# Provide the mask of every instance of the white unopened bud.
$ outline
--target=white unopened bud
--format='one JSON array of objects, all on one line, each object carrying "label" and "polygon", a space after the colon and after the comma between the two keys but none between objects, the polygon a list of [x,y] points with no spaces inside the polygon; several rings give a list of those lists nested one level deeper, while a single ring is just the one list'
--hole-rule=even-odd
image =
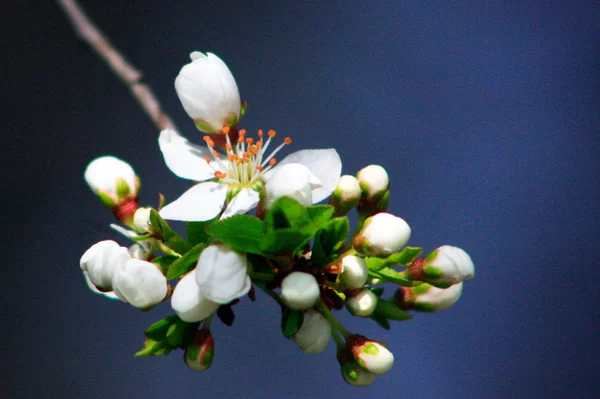
[{"label": "white unopened bud", "polygon": [[332,330],[328,321],[317,311],[313,309],[310,309],[305,312],[302,324],[299,330],[292,338],[293,340],[304,352],[318,354],[323,353],[326,349],[331,338]]},{"label": "white unopened bud", "polygon": [[127,163],[113,156],[103,156],[95,159],[88,165],[85,171],[84,176],[87,183],[94,193],[96,193],[107,206],[111,207],[111,202],[113,207],[117,205],[124,199],[129,197],[133,198],[137,197],[140,185],[139,179],[136,175],[132,167]]},{"label": "white unopened bud", "polygon": [[162,301],[166,297],[168,289],[168,284],[166,279],[158,267],[149,262],[138,259],[131,259],[124,265],[119,268],[115,275],[113,287],[116,295],[121,299],[142,310],[147,310],[153,307]]},{"label": "white unopened bud", "polygon": [[211,53],[204,54],[200,52],[194,52],[190,54],[192,62],[184,66],[175,80],[175,89],[185,110],[194,121],[199,130],[208,133],[220,132],[224,125],[236,125],[239,119],[241,104],[239,91],[234,78],[227,66],[220,58]]},{"label": "white unopened bud", "polygon": [[423,281],[440,288],[445,288],[458,283],[464,280],[469,280],[473,278],[475,273],[474,269],[474,265],[469,255],[463,250],[457,247],[445,245],[435,250],[429,254],[425,258],[414,261],[408,269],[410,278],[414,280]]},{"label": "white unopened bud", "polygon": [[344,257],[342,260],[342,268],[339,277],[340,289],[353,289],[360,288],[366,283],[368,276],[368,267],[364,259],[357,256],[350,255]]},{"label": "white unopened bud", "polygon": [[376,341],[369,340],[361,336],[355,335],[347,338],[347,348],[352,353],[357,364],[365,370],[377,375],[384,374],[392,368],[394,361],[394,356],[384,345]]},{"label": "white unopened bud", "polygon": [[304,165],[297,163],[289,163],[276,167],[273,174],[266,183],[265,188],[266,193],[264,201],[262,205],[264,209],[270,209],[273,204],[281,197],[288,197],[294,199],[302,205],[307,207],[312,205],[312,188],[319,183],[317,178],[311,174],[310,170]]},{"label": "white unopened bud", "polygon": [[367,218],[360,233],[353,240],[353,247],[360,253],[367,256],[385,257],[399,250],[407,244],[411,234],[411,230],[408,224],[402,219],[391,214],[382,212]]},{"label": "white unopened bud", "polygon": [[196,268],[196,281],[203,296],[212,301],[221,304],[226,304],[248,293],[252,286],[250,277],[248,275],[248,260],[246,254],[233,250],[229,245],[223,244],[213,244],[205,248],[200,255]]},{"label": "white unopened bud", "polygon": [[113,280],[117,270],[131,258],[126,247],[120,247],[117,243],[111,240],[106,240],[97,243],[88,249],[82,256],[80,260],[80,266],[82,271],[86,272],[89,279],[95,287],[104,292],[113,291]]},{"label": "white unopened bud", "polygon": [[346,297],[346,306],[348,310],[352,315],[362,317],[370,317],[373,313],[377,305],[378,297],[370,289],[366,288]]},{"label": "white unopened bud", "polygon": [[150,214],[153,208],[147,207],[141,207],[136,210],[133,216],[133,226],[135,231],[139,233],[145,233],[149,232],[150,226],[151,225],[150,218]]},{"label": "white unopened bud", "polygon": [[280,296],[283,302],[292,310],[304,310],[313,306],[320,296],[320,292],[318,284],[314,276],[310,274],[302,272],[293,272],[284,278],[281,284],[281,292]]},{"label": "white unopened bud", "polygon": [[342,368],[342,374],[345,381],[349,384],[356,387],[365,387],[370,385],[375,381],[376,375],[359,367],[356,363],[346,363]]},{"label": "white unopened bud", "polygon": [[171,299],[171,305],[173,309],[177,314],[181,320],[190,323],[198,322],[204,320],[218,309],[220,305],[206,298],[202,293],[196,281],[196,270],[194,269],[180,280],[173,291]]},{"label": "white unopened bud", "polygon": [[354,176],[348,175],[344,175],[340,177],[338,185],[331,195],[330,200],[330,204],[334,206],[336,210],[336,216],[341,216],[346,214],[357,205],[362,193],[360,185],[358,181]]},{"label": "white unopened bud", "polygon": [[378,202],[389,189],[390,181],[387,173],[385,169],[378,165],[370,165],[358,171],[357,178],[362,190],[362,199],[369,202]]},{"label": "white unopened bud", "polygon": [[414,287],[403,287],[403,289],[407,289],[411,291],[408,295],[404,295],[405,300],[403,304],[418,311],[427,312],[441,311],[447,309],[456,303],[462,294],[463,282],[461,282],[444,289],[435,287],[429,284],[424,283]]}]

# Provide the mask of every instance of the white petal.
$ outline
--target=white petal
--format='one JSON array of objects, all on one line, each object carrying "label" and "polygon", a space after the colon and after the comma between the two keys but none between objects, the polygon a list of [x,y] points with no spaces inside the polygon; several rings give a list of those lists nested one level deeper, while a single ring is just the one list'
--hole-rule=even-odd
[{"label": "white petal", "polygon": [[119,299],[113,291],[103,292],[97,289],[89,278],[87,273],[85,270],[83,273],[87,285],[90,290],[95,293],[101,295],[105,297],[113,300],[117,300]]},{"label": "white petal", "polygon": [[218,303],[225,304],[248,293],[251,287],[251,278],[247,275],[248,263],[247,256],[232,249],[227,245],[220,245],[212,245],[203,250],[199,258],[196,270],[196,280],[204,295],[209,299]]},{"label": "white petal", "polygon": [[251,209],[257,206],[259,199],[259,194],[255,191],[249,188],[245,188],[237,194],[234,198],[228,205],[226,209],[223,213],[220,219],[224,219],[235,215],[247,213]]},{"label": "white petal", "polygon": [[225,202],[227,190],[226,185],[213,182],[204,182],[196,185],[189,189],[176,200],[162,208],[159,213],[163,218],[168,220],[189,221],[204,221],[212,219],[218,215],[221,211]]},{"label": "white petal", "polygon": [[209,300],[203,296],[196,281],[195,275],[196,271],[194,270],[179,281],[172,295],[171,302],[171,306],[177,314],[183,321],[192,323],[200,321],[205,319],[216,310],[220,305]]},{"label": "white petal", "polygon": [[[280,166],[289,163],[299,163],[307,167],[320,181],[320,187],[313,189],[312,195],[313,203],[317,203],[328,197],[334,190],[338,184],[341,173],[341,161],[339,156],[335,149],[316,149],[312,150],[301,150],[288,155],[282,161],[277,164]],[[265,174],[264,178],[266,182],[272,175],[272,170]]]},{"label": "white petal", "polygon": [[197,181],[202,181],[210,179],[214,177],[214,172],[205,160],[206,156],[211,156],[210,152],[207,148],[191,144],[189,141],[180,135],[174,129],[164,129],[159,136],[159,146],[167,166],[175,175],[182,178]]}]

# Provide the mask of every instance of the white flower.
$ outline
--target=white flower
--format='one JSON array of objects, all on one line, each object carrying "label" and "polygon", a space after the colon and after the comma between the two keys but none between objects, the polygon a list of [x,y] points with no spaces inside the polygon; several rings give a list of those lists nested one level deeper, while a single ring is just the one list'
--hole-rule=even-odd
[{"label": "white flower", "polygon": [[415,287],[410,288],[413,298],[413,307],[415,310],[428,312],[445,310],[455,304],[461,296],[463,288],[463,282],[461,282],[444,289],[435,287],[426,283],[421,284]]},{"label": "white flower", "polygon": [[115,204],[126,197],[136,197],[140,186],[140,182],[133,169],[129,164],[113,156],[104,156],[94,159],[87,167],[84,174],[85,180],[94,193],[100,196],[103,201],[110,200]]},{"label": "white flower", "polygon": [[338,185],[331,195],[330,200],[330,204],[336,208],[336,215],[340,216],[344,215],[356,206],[361,196],[362,191],[359,182],[354,176],[348,175],[344,175],[340,177]]},{"label": "white flower", "polygon": [[199,129],[207,133],[218,132],[235,116],[233,126],[239,121],[241,104],[239,91],[234,78],[227,66],[220,58],[211,53],[191,52],[190,57],[192,62],[184,66],[175,80],[175,89],[185,110],[194,121]]},{"label": "white flower", "polygon": [[206,247],[201,253],[197,264],[195,277],[201,293],[208,299],[219,304],[226,304],[248,293],[251,287],[251,280],[247,273],[248,269],[248,260],[246,254],[235,251],[230,246],[223,244],[217,244]]},{"label": "white flower", "polygon": [[126,264],[121,266],[115,274],[113,286],[115,294],[122,300],[129,303],[134,306],[143,310],[149,309],[161,302],[166,297],[168,289],[168,284],[166,279],[158,267],[151,263],[140,259],[131,259]]},{"label": "white flower", "polygon": [[221,218],[244,213],[257,206],[259,199],[259,193],[282,165],[293,163],[304,165],[310,172],[310,182],[320,182],[312,187],[312,203],[317,203],[329,196],[337,184],[341,171],[341,162],[337,152],[333,149],[298,151],[289,155],[277,165],[274,156],[284,145],[291,143],[289,137],[267,157],[266,152],[272,139],[275,135],[274,131],[268,132],[268,139],[264,142],[262,131],[259,131],[259,139],[255,143],[251,138],[246,138],[244,129],[239,131],[239,137],[236,143],[231,144],[229,135],[225,135],[228,143],[226,156],[220,155],[214,148],[214,143],[208,136],[204,138],[208,148],[202,148],[191,144],[171,128],[162,131],[158,141],[167,166],[179,177],[202,182],[192,187],[176,200],[161,209],[160,214],[164,219],[186,221],[203,221],[212,219],[219,215],[227,204]]},{"label": "white flower", "polygon": [[370,317],[373,313],[377,305],[378,297],[369,289],[363,289],[355,293],[346,297],[346,306],[348,310],[352,315],[362,317]]},{"label": "white flower", "polygon": [[366,283],[368,276],[368,268],[365,260],[357,256],[350,255],[344,257],[342,260],[342,267],[341,272],[339,275],[340,288],[345,289],[353,289],[360,288]]},{"label": "white flower", "polygon": [[298,163],[288,163],[277,168],[270,179],[265,186],[266,192],[265,201],[263,205],[263,209],[269,209],[280,197],[288,197],[295,200],[305,207],[312,205],[312,190],[320,185],[318,179],[312,175],[307,167]]},{"label": "white flower", "polygon": [[191,323],[197,322],[205,319],[217,310],[220,305],[208,299],[202,294],[201,290],[196,281],[196,270],[194,269],[182,278],[176,286],[171,297],[171,305],[173,309],[183,321]]},{"label": "white flower", "polygon": [[305,312],[302,324],[299,330],[292,338],[293,340],[304,352],[318,354],[323,353],[326,349],[331,338],[332,330],[328,321],[317,311],[313,309],[310,309]]},{"label": "white flower", "polygon": [[80,260],[80,268],[85,272],[86,276],[90,281],[98,290],[106,292],[113,291],[113,280],[117,270],[131,258],[126,247],[120,247],[117,243],[111,240],[106,240],[97,243],[88,249],[82,256]]},{"label": "white flower", "polygon": [[313,306],[319,298],[320,294],[320,290],[317,282],[314,276],[311,274],[296,271],[291,273],[282,280],[281,287],[281,292],[280,296],[283,302],[292,310],[304,310]]},{"label": "white flower", "polygon": [[469,280],[473,278],[475,272],[473,263],[469,255],[463,250],[457,247],[445,245],[436,249],[432,252],[420,262],[416,261],[408,268],[409,275],[413,280],[425,281],[440,288],[444,288],[460,282],[464,280]]},{"label": "white flower", "polygon": [[370,165],[358,171],[357,178],[362,190],[362,197],[369,202],[378,202],[389,188],[390,181],[387,173],[385,169],[378,165]]},{"label": "white flower", "polygon": [[377,375],[384,374],[392,368],[394,361],[394,356],[388,349],[379,342],[366,339],[365,337],[355,335],[347,338],[347,346],[352,353],[358,365],[365,370]]},{"label": "white flower", "polygon": [[372,256],[384,257],[396,252],[406,245],[411,235],[411,230],[408,224],[402,219],[388,213],[380,212],[366,219],[361,232],[357,235],[353,241],[353,245],[356,250],[363,255]]}]

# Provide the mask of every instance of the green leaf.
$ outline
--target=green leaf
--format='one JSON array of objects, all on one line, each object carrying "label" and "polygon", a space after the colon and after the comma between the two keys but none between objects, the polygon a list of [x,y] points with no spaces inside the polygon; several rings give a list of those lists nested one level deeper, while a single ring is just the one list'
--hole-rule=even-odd
[{"label": "green leaf", "polygon": [[309,207],[306,209],[312,225],[315,231],[321,228],[330,220],[333,215],[334,211],[334,207],[330,205],[317,205]]},{"label": "green leaf", "polygon": [[324,226],[317,232],[312,250],[312,254],[311,259],[314,264],[320,266],[328,263],[336,256],[339,249],[347,239],[349,232],[349,224],[347,216],[328,220]]},{"label": "green leaf", "polygon": [[153,229],[161,238],[164,243],[175,252],[182,254],[188,251],[191,247],[191,245],[185,241],[182,237],[172,230],[170,226],[165,222],[156,210],[151,210],[150,215],[150,221]]},{"label": "green leaf", "polygon": [[275,202],[266,214],[264,220],[267,230],[274,229],[295,227],[296,228],[305,226],[310,223],[310,218],[307,209],[295,200],[287,197],[282,197]]},{"label": "green leaf", "polygon": [[145,332],[146,337],[156,341],[160,341],[165,339],[167,331],[170,325],[175,321],[179,320],[179,317],[176,315],[171,315],[151,325]]},{"label": "green leaf", "polygon": [[208,227],[209,227],[214,223],[216,219],[212,219],[212,220],[200,222],[190,222],[186,223],[186,233],[188,242],[192,245],[196,245],[200,243],[206,243],[211,237],[207,231]]},{"label": "green leaf", "polygon": [[413,318],[413,316],[397,307],[392,301],[380,299],[377,303],[375,310],[373,314],[377,317],[399,321],[409,320]]},{"label": "green leaf", "polygon": [[159,267],[162,271],[164,273],[166,273],[172,263],[178,259],[180,259],[180,257],[175,255],[169,255],[171,254],[167,255],[160,256],[152,260],[152,263]]},{"label": "green leaf", "polygon": [[207,246],[203,243],[200,243],[192,248],[181,257],[174,261],[170,266],[166,275],[167,280],[171,280],[179,277],[185,274],[189,271],[194,268],[202,250]]},{"label": "green leaf", "polygon": [[286,228],[284,229],[276,229],[266,233],[262,241],[260,247],[263,252],[275,254],[282,253],[293,253],[300,248],[308,243],[313,236],[293,228]]},{"label": "green leaf", "polygon": [[168,348],[168,344],[164,341],[157,341],[147,338],[144,343],[144,347],[133,356],[138,357],[144,357],[160,355],[164,353]]},{"label": "green leaf", "polygon": [[184,335],[189,324],[179,319],[178,321],[170,325],[167,331],[166,336],[167,341],[171,346],[175,347],[179,347],[183,341]]},{"label": "green leaf", "polygon": [[289,339],[298,332],[302,324],[304,317],[304,312],[300,311],[292,310],[286,307],[282,308],[282,318],[281,323],[282,331],[284,336]]},{"label": "green leaf", "polygon": [[404,275],[389,267],[386,267],[378,271],[369,270],[369,276],[381,279],[388,282],[402,286],[411,287],[415,285],[420,284],[412,281],[404,277]]},{"label": "green leaf", "polygon": [[234,249],[243,252],[261,255],[263,253],[261,249],[261,244],[264,234],[264,223],[256,217],[248,215],[236,215],[214,224],[208,228],[208,233],[219,241],[229,245]]},{"label": "green leaf", "polygon": [[383,328],[387,330],[390,330],[391,327],[389,321],[384,317],[375,313],[374,312],[371,316],[371,320],[372,319]]},{"label": "green leaf", "polygon": [[386,258],[369,257],[366,260],[369,270],[378,271],[386,267],[397,265],[408,266],[422,253],[423,249],[419,247],[405,247],[401,252],[392,254]]}]

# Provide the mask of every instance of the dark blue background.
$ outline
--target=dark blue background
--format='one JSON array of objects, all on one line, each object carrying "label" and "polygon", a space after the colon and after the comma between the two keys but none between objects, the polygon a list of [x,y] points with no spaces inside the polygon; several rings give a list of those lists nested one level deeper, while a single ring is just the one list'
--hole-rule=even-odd
[{"label": "dark blue background", "polygon": [[2,397],[171,398],[206,397],[266,398],[277,397],[546,398],[599,397],[599,292],[598,288],[600,100],[600,10],[598,2],[518,1],[422,2],[364,1],[247,3],[234,1],[154,1],[132,2],[88,0],[82,4],[119,49],[141,70],[186,137],[201,140],[181,107],[173,87],[174,78],[192,50],[213,51],[228,63],[250,108],[242,125],[250,130],[274,128],[295,140],[292,149],[336,147],[342,158],[344,173],[353,174],[368,163],[379,163],[388,169],[392,179],[390,211],[406,219],[414,230],[410,243],[431,250],[442,244],[458,245],[470,252],[478,271],[456,306],[438,314],[421,314],[386,333],[369,320],[356,320],[342,313],[342,321],[352,330],[386,342],[397,357],[394,369],[363,391],[342,382],[332,344],[323,356],[305,355],[280,334],[278,307],[266,295],[237,305],[234,328],[215,323],[216,358],[210,371],[198,374],[187,370],[178,352],[168,357],[134,359],[147,325],[170,312],[167,304],[149,313],[90,294],[79,272],[78,258],[93,242],[118,237],[107,228],[111,219],[81,178],[86,165],[93,157],[111,153],[132,163],[143,181],[143,202],[155,205],[158,191],[173,200],[189,186],[166,169],[157,146],[158,132],[113,74],[77,41],[65,17],[51,2],[11,1],[2,5],[2,148],[1,189],[2,263]]}]

